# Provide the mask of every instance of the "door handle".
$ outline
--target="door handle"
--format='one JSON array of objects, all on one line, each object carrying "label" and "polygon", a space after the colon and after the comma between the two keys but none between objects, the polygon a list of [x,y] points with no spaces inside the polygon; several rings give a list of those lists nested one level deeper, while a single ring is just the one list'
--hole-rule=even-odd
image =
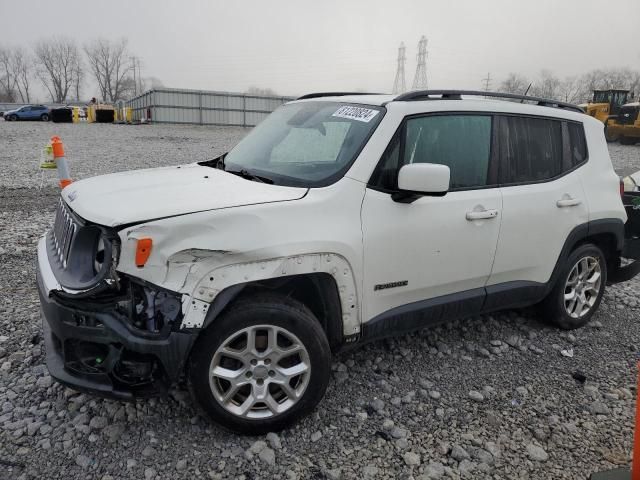
[{"label": "door handle", "polygon": [[564,198],[557,201],[556,204],[558,208],[562,208],[569,207],[577,206],[581,204],[581,200],[573,198]]},{"label": "door handle", "polygon": [[497,218],[498,214],[498,210],[492,209],[488,210],[476,211],[466,212],[466,219],[469,221]]}]

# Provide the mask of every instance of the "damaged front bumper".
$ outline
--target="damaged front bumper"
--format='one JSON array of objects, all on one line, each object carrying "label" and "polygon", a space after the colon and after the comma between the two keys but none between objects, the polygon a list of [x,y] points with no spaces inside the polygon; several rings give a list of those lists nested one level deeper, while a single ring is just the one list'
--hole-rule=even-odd
[{"label": "damaged front bumper", "polygon": [[49,266],[42,238],[38,251],[37,283],[40,297],[47,366],[52,377],[61,383],[78,390],[124,400],[161,393],[180,379],[186,360],[197,335],[187,330],[177,331],[148,332],[136,328],[126,316],[105,304],[98,307],[87,299],[75,300],[57,295],[56,290],[60,288]]}]

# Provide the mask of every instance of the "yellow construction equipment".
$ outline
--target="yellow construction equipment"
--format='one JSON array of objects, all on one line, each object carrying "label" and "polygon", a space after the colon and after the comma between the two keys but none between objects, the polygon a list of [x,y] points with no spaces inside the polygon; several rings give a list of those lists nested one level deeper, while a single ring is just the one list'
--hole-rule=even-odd
[{"label": "yellow construction equipment", "polygon": [[616,115],[610,115],[605,123],[605,134],[607,141],[612,142],[619,140],[621,144],[630,145],[640,141],[640,102],[635,102],[622,105]]},{"label": "yellow construction equipment", "polygon": [[587,114],[605,123],[607,119],[610,115],[616,115],[622,106],[629,101],[629,90],[613,89],[608,90],[594,90],[592,101],[585,105],[584,104],[585,111]]}]

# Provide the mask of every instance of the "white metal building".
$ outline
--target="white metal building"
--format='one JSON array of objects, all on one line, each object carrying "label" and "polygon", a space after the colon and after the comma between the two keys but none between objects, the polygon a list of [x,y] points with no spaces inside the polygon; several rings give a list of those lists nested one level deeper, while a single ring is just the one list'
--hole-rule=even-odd
[{"label": "white metal building", "polygon": [[239,93],[193,90],[160,88],[148,91],[126,102],[126,106],[133,108],[133,121],[148,119],[155,123],[176,123],[210,125],[255,126],[280,105],[292,99],[288,97],[259,96]]}]

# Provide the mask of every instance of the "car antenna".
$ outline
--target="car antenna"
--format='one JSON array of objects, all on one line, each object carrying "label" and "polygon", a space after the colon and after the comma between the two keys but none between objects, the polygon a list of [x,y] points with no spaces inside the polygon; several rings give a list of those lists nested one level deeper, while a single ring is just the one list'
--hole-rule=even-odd
[{"label": "car antenna", "polygon": [[[532,85],[532,83],[530,83],[526,90],[525,89],[524,96],[526,96],[527,95]],[[524,99],[522,99],[520,103],[523,103],[524,101]]]}]

